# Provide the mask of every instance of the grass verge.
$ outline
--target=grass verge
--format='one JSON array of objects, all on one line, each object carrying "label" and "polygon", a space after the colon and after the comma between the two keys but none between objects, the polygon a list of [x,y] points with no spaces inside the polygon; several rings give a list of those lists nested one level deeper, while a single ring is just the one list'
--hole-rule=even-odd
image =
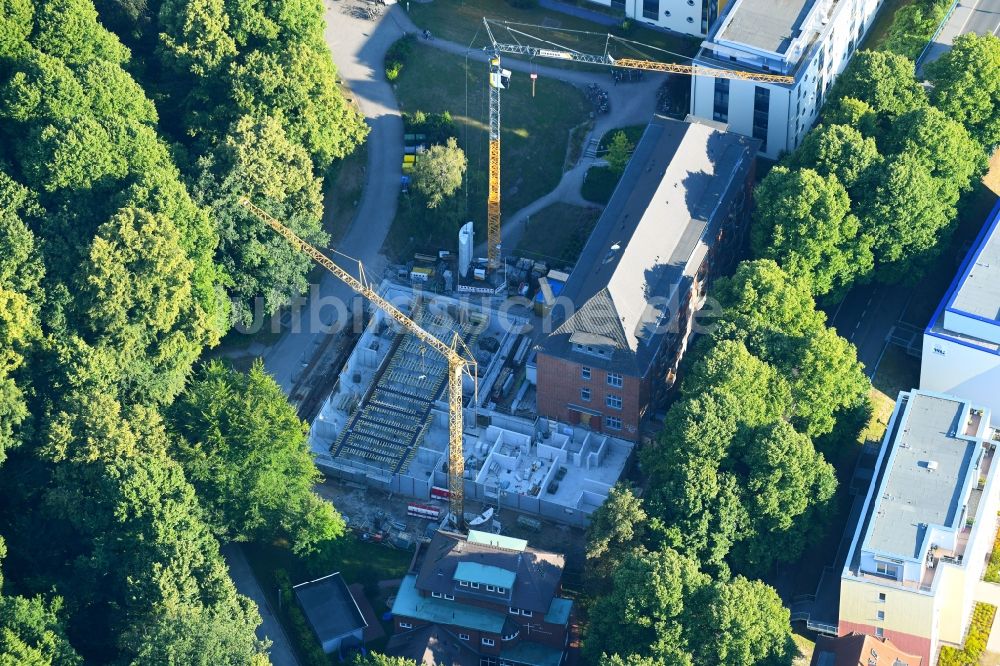
[{"label": "grass verge", "polygon": [[367,141],[332,168],[325,181],[323,227],[331,237],[331,245],[336,246],[350,227],[364,190],[368,150]]},{"label": "grass verge", "polygon": [[575,264],[600,214],[600,210],[596,208],[586,208],[563,203],[557,203],[547,207],[530,218],[515,253],[524,256],[570,266]]}]

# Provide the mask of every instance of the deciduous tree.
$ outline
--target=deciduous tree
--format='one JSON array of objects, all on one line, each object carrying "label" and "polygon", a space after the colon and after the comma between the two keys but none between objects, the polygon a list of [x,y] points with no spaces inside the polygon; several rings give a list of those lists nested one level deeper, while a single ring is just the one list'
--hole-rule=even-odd
[{"label": "deciduous tree", "polygon": [[811,169],[792,170],[779,166],[774,168],[755,190],[756,208],[752,233],[752,245],[755,256],[774,259],[791,275],[808,277],[815,295],[842,294],[860,277],[865,276],[873,266],[870,236],[860,233],[860,225],[856,217],[850,213],[850,201],[847,191],[834,175],[823,177]]},{"label": "deciduous tree", "polygon": [[321,543],[340,536],[344,529],[343,521],[330,504],[317,496],[312,489],[320,475],[313,462],[307,440],[307,427],[296,415],[281,389],[259,362],[246,374],[228,369],[214,361],[203,369],[169,411],[173,431],[177,434],[175,452],[206,508],[210,524],[223,539],[238,540],[287,538],[296,552],[309,553]]},{"label": "deciduous tree", "polygon": [[986,149],[1000,144],[1000,38],[993,35],[981,36],[969,33],[956,37],[952,48],[926,68],[926,73],[933,85],[931,96],[934,105],[949,117],[963,124],[974,138]]},{"label": "deciduous tree", "polygon": [[860,51],[853,56],[849,65],[837,79],[831,94],[830,102],[842,97],[855,98],[868,104],[875,113],[882,117],[892,118],[928,104],[926,95],[914,76],[914,63],[903,56],[886,51]]},{"label": "deciduous tree", "polygon": [[864,137],[860,131],[849,125],[829,124],[819,126],[808,133],[799,148],[791,154],[789,162],[791,167],[810,168],[825,177],[832,175],[849,191],[863,174],[874,164],[881,160],[874,138]]},{"label": "deciduous tree", "polygon": [[436,208],[455,193],[462,184],[468,162],[464,152],[458,145],[454,138],[450,137],[444,145],[434,145],[418,158],[413,170],[414,189],[424,197],[428,208]]}]

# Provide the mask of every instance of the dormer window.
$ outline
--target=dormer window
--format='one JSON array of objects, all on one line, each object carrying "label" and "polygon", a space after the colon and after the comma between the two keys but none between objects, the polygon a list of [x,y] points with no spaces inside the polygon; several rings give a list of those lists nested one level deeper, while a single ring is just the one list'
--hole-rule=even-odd
[{"label": "dormer window", "polygon": [[507,591],[506,588],[501,587],[497,587],[496,589],[497,593],[502,594],[506,594]]},{"label": "dormer window", "polygon": [[469,583],[466,581],[459,581],[459,585],[462,587],[469,587]]},{"label": "dormer window", "polygon": [[485,587],[486,587],[486,591],[491,592],[495,592],[496,590],[496,586],[487,584]]},{"label": "dormer window", "polygon": [[469,584],[472,589],[479,589],[480,587],[479,583],[473,582]]}]

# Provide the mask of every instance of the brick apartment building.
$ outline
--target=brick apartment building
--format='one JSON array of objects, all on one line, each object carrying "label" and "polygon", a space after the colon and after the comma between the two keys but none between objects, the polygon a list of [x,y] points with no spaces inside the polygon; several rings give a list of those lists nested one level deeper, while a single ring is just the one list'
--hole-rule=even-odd
[{"label": "brick apartment building", "polygon": [[387,653],[412,659],[421,664],[442,664],[466,666],[560,666],[565,658],[572,602],[560,596],[564,557],[559,554],[527,547],[527,541],[470,530],[469,536],[439,531],[428,545],[419,547],[396,596],[392,610],[396,632],[387,647]]},{"label": "brick apartment building", "polygon": [[719,125],[702,121],[679,121],[657,116],[647,127],[615,191],[587,243],[553,311],[553,332],[542,341],[537,356],[537,408],[540,415],[637,442],[643,417],[662,403],[676,378],[677,368],[692,332],[694,314],[702,305],[710,279],[729,262],[744,238],[757,150],[754,139],[724,131]]}]

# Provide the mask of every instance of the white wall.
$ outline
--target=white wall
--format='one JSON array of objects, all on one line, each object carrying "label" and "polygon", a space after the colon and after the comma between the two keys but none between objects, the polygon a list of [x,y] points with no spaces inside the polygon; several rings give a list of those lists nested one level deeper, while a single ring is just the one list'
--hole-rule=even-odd
[{"label": "white wall", "polygon": [[920,389],[951,394],[990,408],[995,415],[1000,413],[1000,355],[969,347],[954,341],[933,336],[924,333],[920,378]]},{"label": "white wall", "polygon": [[[731,43],[721,44],[706,42],[702,47],[707,51],[717,50],[721,57],[737,56],[739,62],[758,67],[766,61],[774,71],[784,71],[797,79],[793,85],[772,85],[736,80],[730,82],[729,129],[752,137],[754,88],[762,85],[771,89],[767,145],[762,154],[773,159],[796,148],[818,117],[818,111],[832,83],[847,65],[858,44],[857,34],[859,26],[863,34],[867,32],[880,5],[880,0],[844,0],[835,7],[833,20],[825,28],[817,45],[806,52],[807,61],[796,67],[796,61],[785,62],[783,69],[779,54],[772,54]],[[698,117],[713,120],[715,77],[692,77],[692,92],[691,113]],[[711,53],[707,53],[710,59],[696,60],[700,64],[719,68],[723,61],[711,59]],[[816,89],[819,82],[823,83],[821,92]],[[818,66],[823,60],[822,72]]]}]

